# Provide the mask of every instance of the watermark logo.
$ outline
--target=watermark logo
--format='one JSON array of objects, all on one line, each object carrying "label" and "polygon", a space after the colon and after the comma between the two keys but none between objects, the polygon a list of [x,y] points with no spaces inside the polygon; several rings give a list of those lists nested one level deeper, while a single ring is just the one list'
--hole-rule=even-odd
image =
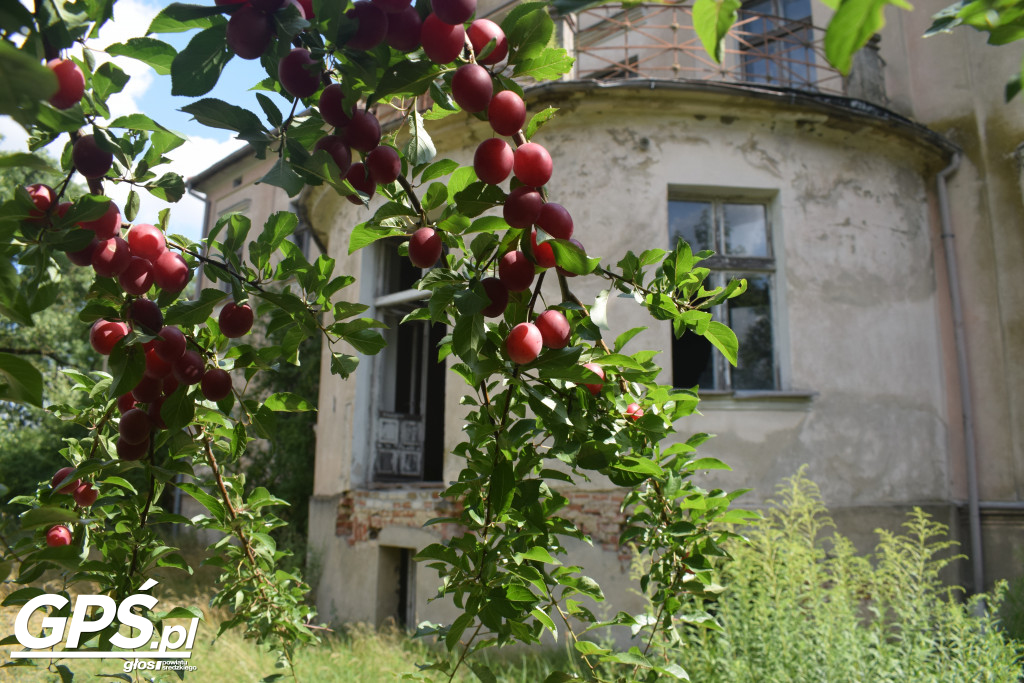
[{"label": "watermark logo", "polygon": [[[103,595],[79,595],[74,601],[71,617],[45,616],[42,620],[42,635],[33,635],[28,628],[29,621],[37,610],[46,607],[63,608],[68,605],[69,599],[59,594],[42,594],[31,599],[21,609],[15,621],[15,638],[26,650],[10,653],[11,659],[47,659],[55,657],[70,659],[123,659],[125,673],[135,670],[196,670],[187,663],[196,635],[199,618],[192,618],[188,628],[179,625],[165,626],[158,639],[153,639],[154,625],[150,620],[132,610],[139,606],[153,611],[158,602],[156,597],[141,592],[129,596],[118,605],[111,597]],[[115,621],[139,632],[135,635],[117,633],[110,638],[110,646],[123,649],[118,651],[77,650],[84,634],[101,632]],[[158,583],[150,578],[139,589],[146,592]],[[63,642],[65,648],[57,653],[49,649]],[[92,607],[100,608],[90,616]],[[149,644],[148,650],[136,650]]]}]

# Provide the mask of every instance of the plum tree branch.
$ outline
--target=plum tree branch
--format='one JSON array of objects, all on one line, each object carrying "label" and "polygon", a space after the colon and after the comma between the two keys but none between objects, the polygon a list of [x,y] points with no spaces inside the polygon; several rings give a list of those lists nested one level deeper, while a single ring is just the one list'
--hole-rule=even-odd
[{"label": "plum tree branch", "polygon": [[420,217],[421,221],[421,226],[425,226],[428,220],[420,202],[407,178],[400,173],[397,179],[410,201],[412,207]]},{"label": "plum tree branch", "polygon": [[167,245],[179,250],[183,253],[187,254],[191,256],[202,263],[213,266],[224,272],[230,276],[260,292],[266,293],[266,290],[259,281],[249,279],[236,272],[230,265],[225,262],[210,258],[202,255],[182,245],[171,243]]}]

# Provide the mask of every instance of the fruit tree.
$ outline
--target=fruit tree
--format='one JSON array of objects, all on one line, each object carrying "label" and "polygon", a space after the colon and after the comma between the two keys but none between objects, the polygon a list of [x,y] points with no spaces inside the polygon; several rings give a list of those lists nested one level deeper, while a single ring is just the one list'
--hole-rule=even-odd
[{"label": "fruit tree", "polygon": [[[465,440],[453,451],[462,471],[442,494],[458,503],[460,536],[422,549],[417,558],[439,571],[443,592],[461,611],[452,623],[430,627],[450,653],[432,666],[450,676],[466,662],[485,681],[490,674],[470,656],[490,644],[538,643],[545,632],[569,634],[588,677],[597,677],[598,660],[628,681],[686,677],[678,663],[647,657],[656,632],[668,638],[682,621],[700,619],[678,596],[715,590],[713,575],[726,525],[746,517],[728,506],[736,494],[700,489],[691,475],[721,463],[695,455],[706,435],[672,439],[677,422],[697,409],[697,391],[661,385],[653,351],[625,351],[637,328],[605,340],[604,297],[589,306],[573,294],[573,277],[599,278],[681,334],[703,335],[735,364],[737,339],[710,309],[745,290],[743,281],[705,288],[709,272],[687,246],[597,257],[586,249],[587,232],[545,187],[563,169],[544,146],[542,127],[554,109],[528,115],[523,84],[561,77],[573,61],[554,41],[551,13],[583,6],[573,1],[519,3],[498,21],[476,17],[476,0],[230,0],[166,6],[145,34],[96,52],[89,42],[117,13],[116,2],[49,0],[30,9],[16,2],[0,12],[0,69],[6,82],[0,109],[30,132],[30,147],[61,151],[61,184],[20,188],[0,204],[0,314],[23,326],[53,303],[61,272],[53,255],[63,252],[95,278],[79,317],[107,367],[67,369],[88,401],[84,407],[53,405],[51,411],[90,430],[61,451],[68,464],[21,502],[21,527],[34,533],[4,552],[0,574],[26,587],[10,595],[5,606],[22,604],[41,591],[27,586],[49,569],[62,571],[68,584],[90,580],[116,600],[138,591],[155,567],[193,571],[161,531],[175,523],[233,538],[210,546],[221,575],[216,601],[233,610],[226,624],[278,649],[289,662],[296,645],[316,640],[301,578],[277,568],[281,556],[267,532],[279,526],[273,493],[225,474],[225,465],[244,457],[249,441],[272,433],[277,412],[310,410],[308,398],[284,392],[258,397],[246,390],[254,376],[297,361],[301,341],[319,335],[331,348],[331,372],[343,378],[384,344],[377,321],[360,316],[368,308],[337,296],[354,282],[325,254],[310,263],[288,238],[298,224],[295,215],[277,212],[259,227],[239,213],[223,216],[200,244],[176,234],[173,212],[139,216],[139,191],[177,202],[186,187],[166,156],[184,140],[145,113],[112,118],[107,103],[130,79],[108,56],[134,57],[171,78],[173,94],[196,98],[182,109],[204,125],[235,131],[257,157],[277,160],[262,182],[295,194],[324,184],[366,209],[366,220],[352,229],[350,250],[398,236],[430,299],[407,317],[447,325],[438,353],[465,382]],[[622,537],[650,554],[642,585],[654,595],[656,619],[624,614],[602,621],[586,606],[603,595],[582,567],[561,564],[562,539],[585,536],[558,512],[570,501],[574,482],[602,476],[626,490]],[[261,92],[256,112],[207,96],[229,59],[258,60],[267,73],[259,88],[279,93],[293,104],[286,113]],[[428,122],[451,115],[474,116],[494,129],[467,167],[437,156]],[[0,354],[0,400],[41,404],[42,377],[20,358]],[[696,1],[695,25],[714,56],[740,2]],[[620,652],[584,640],[581,632],[615,624],[633,629],[638,645]],[[207,513],[190,520],[161,507],[161,493],[173,488],[194,499]],[[208,280],[230,285],[182,296],[200,265]],[[65,189],[77,174],[86,180],[91,194],[68,202]],[[195,32],[180,53],[159,38],[174,32]],[[560,299],[537,306],[543,282],[557,283]],[[104,193],[117,183],[133,188],[120,207]],[[106,650],[115,632],[109,627],[84,644]],[[268,322],[258,340],[250,333],[255,317]],[[871,32],[839,47],[852,52]],[[29,155],[12,155],[5,164],[29,163]]]}]

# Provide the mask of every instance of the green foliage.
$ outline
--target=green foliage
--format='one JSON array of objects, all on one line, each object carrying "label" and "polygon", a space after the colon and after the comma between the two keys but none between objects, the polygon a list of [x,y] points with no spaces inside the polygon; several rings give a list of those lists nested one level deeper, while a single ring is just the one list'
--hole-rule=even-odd
[{"label": "green foliage", "polygon": [[1001,626],[1009,637],[1024,643],[1024,576],[1017,576],[1008,583],[1005,599],[999,611],[999,617]]},{"label": "green foliage", "polygon": [[[316,444],[316,411],[285,412],[278,415],[272,440],[264,444],[253,444],[244,458],[233,464],[230,470],[243,475],[247,488],[262,488],[272,491],[288,505],[278,510],[278,515],[285,525],[270,532],[279,549],[292,553],[292,558],[284,564],[305,567],[308,532],[308,502],[312,494]],[[288,390],[299,396],[316,396],[319,389],[321,337],[310,337],[299,346],[300,365],[285,365],[277,373],[260,377],[255,391],[266,393]]]},{"label": "green foliage", "polygon": [[[909,512],[900,534],[880,529],[874,555],[861,555],[847,538],[835,532],[816,485],[807,479],[802,470],[779,487],[779,496],[764,519],[746,528],[747,543],[732,541],[725,545],[733,556],[722,575],[727,588],[716,601],[694,600],[689,607],[707,611],[699,620],[680,620],[671,640],[661,642],[660,652],[666,661],[684,661],[693,680],[741,683],[748,681],[957,681],[980,680],[1016,683],[1024,672],[1024,644],[1003,637],[995,617],[1007,593],[1003,583],[990,595],[978,595],[964,601],[960,591],[945,584],[939,574],[954,559],[945,528],[919,509]],[[634,563],[641,572],[650,564],[647,554],[638,554]]]},{"label": "green foliage", "polygon": [[[0,398],[19,398],[3,392],[11,383],[4,384],[3,377],[17,368],[22,379],[32,387],[33,400],[23,403],[0,400],[0,420],[5,426],[0,432],[0,479],[8,489],[0,498],[0,509],[10,513],[15,508],[6,503],[12,497],[34,492],[37,481],[49,478],[64,463],[60,453],[65,438],[82,436],[84,431],[76,425],[65,423],[52,413],[42,409],[44,405],[72,401],[72,382],[60,372],[61,368],[87,366],[96,362],[96,355],[87,342],[88,327],[78,320],[78,312],[85,300],[91,279],[86,273],[70,268],[64,256],[60,256],[45,270],[54,302],[27,322],[19,315],[15,321],[6,316],[0,307],[0,354],[5,360],[0,360]],[[54,168],[58,163],[43,154],[0,154],[0,198],[14,197],[17,189],[36,183],[58,186],[63,178]],[[83,188],[74,183],[68,189],[69,199],[82,196]]]},{"label": "green foliage", "polygon": [[[1014,0],[959,0],[932,16],[933,22],[924,36],[930,36],[950,31],[959,26],[969,26],[979,31],[989,33],[988,43],[992,45],[1002,45],[1021,40],[1024,36],[1024,8]],[[1018,95],[1024,87],[1023,77],[1024,65],[1021,70],[1008,81],[1005,88],[1005,100],[1008,102]]]}]

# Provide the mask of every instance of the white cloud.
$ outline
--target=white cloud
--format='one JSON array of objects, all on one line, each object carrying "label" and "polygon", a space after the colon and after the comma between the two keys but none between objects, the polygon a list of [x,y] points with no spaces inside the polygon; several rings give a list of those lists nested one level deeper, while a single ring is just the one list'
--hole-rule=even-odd
[{"label": "white cloud", "polygon": [[[131,79],[123,91],[110,97],[107,103],[113,118],[144,111],[146,94],[155,81],[155,72],[142,62],[124,57],[107,57],[102,51],[109,45],[144,35],[152,20],[161,9],[161,5],[148,0],[119,0],[116,5],[114,19],[104,26],[97,39],[89,41],[99,64],[111,60],[129,75]],[[186,179],[200,172],[245,144],[237,140],[219,141],[215,139],[195,136],[188,139],[185,144],[168,154],[173,163],[152,170],[159,175],[172,170]],[[137,222],[157,222],[159,210],[171,208],[170,231],[196,239],[200,237],[204,215],[204,203],[187,193],[177,204],[169,204],[139,189],[140,207]],[[28,135],[20,126],[7,116],[0,119],[0,149],[25,151]],[[106,182],[104,191],[123,209],[131,189],[129,185]],[[67,135],[62,135],[46,149],[53,156],[58,156],[67,140]],[[75,52],[80,58],[82,48],[77,46]]]},{"label": "white cloud", "polygon": [[2,136],[2,140],[0,140],[0,150],[9,151],[24,151],[27,145],[28,133],[17,123],[10,117],[5,116],[0,118],[0,136]]},{"label": "white cloud", "polygon": [[[242,141],[232,139],[224,142],[198,137],[192,137],[185,144],[169,153],[172,163],[168,168],[181,175],[186,179],[206,169],[244,145]],[[170,205],[147,194],[142,204],[153,218],[149,220],[156,220],[157,212],[167,206],[171,206],[170,232],[184,235],[196,241],[201,235],[205,206],[198,198],[188,194],[177,204]],[[140,219],[144,215],[140,210]]]}]

